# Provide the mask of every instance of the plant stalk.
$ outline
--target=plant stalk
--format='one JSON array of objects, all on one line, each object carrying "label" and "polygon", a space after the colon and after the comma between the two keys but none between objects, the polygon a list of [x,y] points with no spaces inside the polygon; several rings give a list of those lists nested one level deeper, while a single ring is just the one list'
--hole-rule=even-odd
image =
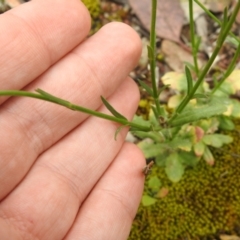
[{"label": "plant stalk", "polygon": [[151,22],[150,41],[150,46],[152,51],[152,55],[153,55],[150,59],[150,65],[151,77],[153,93],[153,96],[155,103],[158,115],[161,115],[161,110],[159,100],[158,92],[158,88],[156,82],[156,41],[156,24],[157,6],[157,0],[152,0],[152,5]]},{"label": "plant stalk", "polygon": [[240,52],[240,44],[239,44],[237,49],[231,62],[227,70],[224,74],[222,78],[214,88],[211,92],[211,95],[213,95],[221,86],[227,77],[229,77],[229,76],[232,72],[234,70],[235,64],[239,56]]},{"label": "plant stalk", "polygon": [[[198,1],[200,0],[194,0],[194,2],[196,2],[204,11],[206,13],[216,22],[221,26],[222,26],[222,22],[211,13],[201,2]],[[240,39],[234,34],[233,34],[230,30],[229,35],[235,39],[240,45]]]},{"label": "plant stalk", "polygon": [[232,25],[235,20],[237,15],[240,8],[240,0],[239,0],[233,12],[233,13],[228,22],[226,25],[225,29],[223,29],[222,33],[217,41],[217,44],[211,56],[203,70],[200,75],[191,92],[187,95],[186,96],[177,108],[175,112],[171,118],[168,123],[170,123],[181,113],[188,103],[193,97],[195,93],[204,79],[211,67],[221,48],[230,30]]},{"label": "plant stalk", "polygon": [[101,118],[119,123],[125,126],[129,126],[133,128],[139,129],[141,131],[149,131],[152,129],[149,127],[144,126],[131,122],[127,121],[127,120],[115,117],[114,116],[102,113],[92,110],[85,108],[75,104],[73,104],[70,102],[54,96],[50,94],[46,93],[46,95],[43,95],[38,93],[34,93],[26,91],[11,90],[8,90],[4,91],[0,91],[0,96],[14,96],[27,97],[39,99],[57,104],[65,107],[72,110],[81,112],[94,116]]},{"label": "plant stalk", "polygon": [[189,8],[190,24],[190,31],[191,37],[192,49],[194,64],[197,77],[198,75],[199,77],[199,68],[197,58],[197,50],[195,38],[194,22],[193,11],[193,0],[189,0]]}]

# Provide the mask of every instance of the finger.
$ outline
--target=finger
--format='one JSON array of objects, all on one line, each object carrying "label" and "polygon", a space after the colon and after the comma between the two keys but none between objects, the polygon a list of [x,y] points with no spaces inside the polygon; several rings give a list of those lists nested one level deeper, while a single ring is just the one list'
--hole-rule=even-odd
[{"label": "finger", "polygon": [[[131,28],[126,25],[118,23],[108,24],[94,36],[83,43],[72,52],[67,55],[60,61],[52,67],[29,87],[28,90],[32,90],[38,87],[55,94],[55,95],[71,101],[82,106],[92,109],[98,108],[101,104],[100,96],[102,95],[106,97],[113,93],[118,87],[121,82],[128,74],[137,63],[141,50],[141,43],[138,36]],[[0,198],[4,197],[10,191],[16,186],[29,169],[38,155],[47,149],[66,134],[74,128],[87,117],[86,114],[81,114],[53,104],[37,100],[22,98],[14,98],[8,100],[2,107],[0,111],[0,125],[2,129],[0,132],[0,149],[4,149],[1,153],[2,158],[0,162],[0,183]]]},{"label": "finger", "polygon": [[[114,134],[119,124],[93,117],[91,117],[83,123],[51,148],[42,154],[29,173],[19,186],[2,201],[0,207],[0,216],[8,221],[12,229],[19,229],[20,225],[25,226],[22,233],[31,239],[62,239],[70,228],[77,214],[79,207],[99,179],[111,163],[121,147],[126,135],[127,129],[123,129],[118,136],[117,141],[114,140]],[[136,110],[139,97],[138,89],[134,82],[128,79],[122,83],[114,95],[109,98],[110,103],[120,112],[130,118],[133,116],[133,112]],[[105,108],[104,112],[108,112]]]},{"label": "finger", "polygon": [[72,227],[67,235],[65,239],[73,240],[77,239],[92,240],[108,239],[121,240],[127,239],[131,228],[132,223],[138,208],[142,193],[144,184],[144,175],[141,170],[142,170],[145,161],[143,155],[136,146],[125,142],[124,146],[113,162],[93,189],[89,196],[83,204]]},{"label": "finger", "polygon": [[[9,11],[4,14],[0,15],[0,27],[2,34],[0,36],[0,45],[1,53],[0,58],[1,74],[0,83],[1,89],[20,89],[29,83],[41,74],[52,65],[80,43],[86,36],[90,28],[90,19],[89,14],[83,4],[78,0],[61,1],[55,0],[41,1],[43,0],[35,0],[22,5]],[[5,99],[1,98],[0,103]]]}]

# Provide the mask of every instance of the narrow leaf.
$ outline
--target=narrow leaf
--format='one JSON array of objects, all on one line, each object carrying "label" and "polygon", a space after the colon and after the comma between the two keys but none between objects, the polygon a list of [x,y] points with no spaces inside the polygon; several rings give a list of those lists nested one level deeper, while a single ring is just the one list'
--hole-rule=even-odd
[{"label": "narrow leaf", "polygon": [[206,146],[205,149],[203,156],[204,160],[210,165],[213,166],[215,161],[215,160],[209,148]]},{"label": "narrow leaf", "polygon": [[152,106],[152,110],[154,114],[156,120],[157,118],[158,120],[158,115],[157,110],[155,106]]},{"label": "narrow leaf", "polygon": [[225,28],[228,22],[228,8],[226,7],[224,8],[223,17],[222,28]]},{"label": "narrow leaf", "polygon": [[145,83],[142,81],[140,80],[138,81],[142,88],[145,89],[147,93],[151,96],[153,96],[153,92],[151,88],[152,87],[150,87]]},{"label": "narrow leaf", "polygon": [[219,34],[218,41],[217,39],[218,43],[222,41],[222,37],[228,22],[228,16],[227,18],[228,12],[227,14],[228,10],[227,12],[227,6],[224,10],[223,15],[223,19],[221,27]]},{"label": "narrow leaf", "polygon": [[122,115],[114,109],[106,99],[102,96],[101,95],[101,99],[103,103],[110,112],[116,117],[122,119],[127,120],[127,118]]},{"label": "narrow leaf", "polygon": [[147,46],[148,52],[148,56],[149,60],[153,60],[154,59],[154,55],[153,50],[151,47],[152,46]]},{"label": "narrow leaf", "polygon": [[36,89],[35,91],[42,95],[43,96],[47,97],[51,102],[60,103],[70,104],[70,102],[65,100],[52,95],[48,93],[41,89]]},{"label": "narrow leaf", "polygon": [[195,35],[195,43],[196,51],[198,51],[201,43],[201,37],[200,37],[197,35]]},{"label": "narrow leaf", "polygon": [[185,68],[185,72],[188,86],[187,90],[187,94],[190,94],[191,90],[192,92],[193,85],[193,81],[191,73],[188,67],[186,65]]},{"label": "narrow leaf", "polygon": [[188,62],[183,62],[187,67],[195,72],[196,70],[194,65]]}]

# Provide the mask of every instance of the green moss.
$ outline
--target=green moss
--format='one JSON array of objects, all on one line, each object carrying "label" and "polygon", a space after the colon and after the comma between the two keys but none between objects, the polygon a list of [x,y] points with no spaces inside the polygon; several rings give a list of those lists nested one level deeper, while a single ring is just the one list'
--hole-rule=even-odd
[{"label": "green moss", "polygon": [[92,18],[94,19],[98,18],[101,12],[100,3],[100,1],[98,0],[82,0],[82,1],[84,4],[88,9],[90,13]]},{"label": "green moss", "polygon": [[[202,161],[193,169],[188,169],[179,183],[171,183],[167,178],[163,169],[159,168],[153,168],[152,177],[155,173],[160,179],[163,187],[167,187],[169,191],[168,195],[162,198],[158,198],[157,202],[153,205],[146,207],[140,206],[138,213],[133,224],[129,240],[182,240],[188,239],[194,240],[212,238],[216,235],[222,233],[234,233],[240,226],[240,156],[240,121],[237,121],[237,130],[230,133],[234,138],[234,142],[220,149],[213,149],[214,154],[216,161],[215,165],[211,167]],[[157,195],[145,187],[145,194],[152,196]]]},{"label": "green moss", "polygon": [[82,0],[82,1],[85,5],[89,11],[91,16],[92,22],[91,30],[89,35],[91,35],[95,33],[102,27],[102,23],[100,19],[100,17],[102,12],[100,2],[100,0]]}]

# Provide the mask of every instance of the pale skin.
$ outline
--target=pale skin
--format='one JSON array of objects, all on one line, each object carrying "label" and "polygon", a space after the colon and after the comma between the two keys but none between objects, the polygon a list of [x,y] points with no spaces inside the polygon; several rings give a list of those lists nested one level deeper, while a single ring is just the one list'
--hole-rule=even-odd
[{"label": "pale skin", "polygon": [[[143,169],[145,161],[141,151],[134,145],[124,141],[128,128],[123,129],[115,142],[114,134],[119,124],[80,113],[53,104],[30,98],[0,97],[0,239],[22,240],[29,239],[55,240],[59,239],[110,240],[127,239],[142,195],[144,179]],[[139,102],[139,91],[133,80],[128,77],[129,73],[137,64],[141,51],[141,42],[137,34],[128,26],[121,23],[108,24],[92,37],[86,40],[90,25],[90,16],[80,0],[61,1],[57,0],[33,0],[0,16],[0,64],[1,68],[0,81],[0,89],[22,89],[30,91],[40,88],[48,92],[82,106],[109,114],[101,102],[100,95],[104,96],[115,108],[130,120],[133,116]]]}]

